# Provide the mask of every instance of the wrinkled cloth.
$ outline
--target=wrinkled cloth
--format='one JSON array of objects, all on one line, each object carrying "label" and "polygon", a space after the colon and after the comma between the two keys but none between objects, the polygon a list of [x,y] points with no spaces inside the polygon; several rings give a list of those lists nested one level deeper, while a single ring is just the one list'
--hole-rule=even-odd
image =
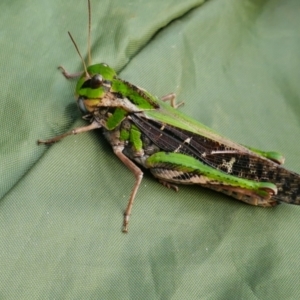
[{"label": "wrinkled cloth", "polygon": [[[99,130],[70,137],[52,146],[36,146],[36,140],[51,137],[84,124],[74,99],[76,80],[66,80],[56,68],[61,64],[70,72],[82,71],[82,64],[66,32],[70,30],[84,58],[87,50],[87,6],[85,1],[35,1],[27,2],[2,0],[0,4],[1,80],[0,197],[0,297],[6,299],[288,299],[299,299],[300,255],[300,207],[284,204],[268,209],[249,206],[227,196],[196,186],[181,186],[178,193],[161,186],[147,171],[137,194],[127,235],[121,233],[123,213],[134,183],[134,176],[115,156]],[[159,97],[174,91],[179,101],[186,102],[180,110],[236,142],[264,150],[275,150],[285,154],[287,168],[300,173],[299,151],[300,121],[300,4],[298,0],[279,1],[275,0],[145,1],[92,1],[92,63],[105,62],[116,69],[123,79],[146,89]]]}]

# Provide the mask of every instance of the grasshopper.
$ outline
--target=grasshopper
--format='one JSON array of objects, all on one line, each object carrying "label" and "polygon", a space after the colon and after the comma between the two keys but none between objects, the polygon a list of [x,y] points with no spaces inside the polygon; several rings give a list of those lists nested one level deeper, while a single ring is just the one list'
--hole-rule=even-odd
[{"label": "grasshopper", "polygon": [[143,177],[143,172],[141,168],[147,169],[166,187],[178,190],[177,184],[197,184],[218,191],[255,206],[272,207],[282,202],[294,204],[300,204],[300,175],[287,170],[281,166],[285,160],[280,153],[272,151],[266,152],[238,144],[220,135],[213,130],[185,115],[177,109],[180,104],[176,104],[174,94],[166,95],[160,99],[145,90],[119,78],[114,70],[105,63],[91,65],[90,42],[91,14],[90,1],[88,0],[89,21],[88,30],[88,67],[81,55],[70,33],[70,37],[83,63],[84,71],[79,74],[70,74],[61,66],[62,73],[67,79],[79,76],[76,88],[77,104],[85,119],[90,123],[86,126],[80,127],[47,140],[38,140],[38,144],[51,144],[60,140],[67,136],[101,128],[104,135],[112,147],[114,153],[134,175],[135,181],[124,215],[123,226],[123,232],[128,232],[128,225],[134,200]]}]

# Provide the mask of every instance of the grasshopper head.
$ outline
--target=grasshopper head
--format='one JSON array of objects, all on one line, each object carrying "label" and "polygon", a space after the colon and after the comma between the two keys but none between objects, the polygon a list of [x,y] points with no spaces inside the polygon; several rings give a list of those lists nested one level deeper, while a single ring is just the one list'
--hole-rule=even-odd
[{"label": "grasshopper head", "polygon": [[106,94],[109,90],[111,86],[111,81],[116,77],[116,72],[106,64],[102,63],[98,64],[92,65],[87,68],[88,78],[86,73],[83,73],[77,83],[76,88],[76,93],[78,96],[77,103],[80,109],[83,114],[87,114],[93,112],[96,107],[100,106],[101,100]]}]

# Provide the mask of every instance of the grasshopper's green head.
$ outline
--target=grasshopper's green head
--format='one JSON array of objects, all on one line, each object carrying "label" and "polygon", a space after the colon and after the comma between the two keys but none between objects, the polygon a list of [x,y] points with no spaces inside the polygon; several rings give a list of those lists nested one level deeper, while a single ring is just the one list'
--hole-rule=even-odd
[{"label": "grasshopper's green head", "polygon": [[101,100],[106,94],[110,90],[112,80],[116,77],[116,72],[106,64],[102,63],[89,66],[87,69],[88,74],[84,73],[82,75],[78,81],[76,87],[76,93],[78,97],[77,101],[79,108],[83,114],[87,114],[93,112],[97,106],[101,106]]}]

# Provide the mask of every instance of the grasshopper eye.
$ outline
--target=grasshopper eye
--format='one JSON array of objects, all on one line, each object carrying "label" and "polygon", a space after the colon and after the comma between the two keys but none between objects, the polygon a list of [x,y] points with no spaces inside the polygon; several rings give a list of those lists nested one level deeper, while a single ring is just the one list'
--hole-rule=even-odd
[{"label": "grasshopper eye", "polygon": [[90,87],[93,89],[99,88],[102,85],[103,81],[103,77],[101,75],[97,74],[93,76],[90,80]]},{"label": "grasshopper eye", "polygon": [[83,97],[79,97],[77,101],[77,104],[82,114],[87,114],[88,112],[88,111],[85,106],[84,102],[85,98]]}]

